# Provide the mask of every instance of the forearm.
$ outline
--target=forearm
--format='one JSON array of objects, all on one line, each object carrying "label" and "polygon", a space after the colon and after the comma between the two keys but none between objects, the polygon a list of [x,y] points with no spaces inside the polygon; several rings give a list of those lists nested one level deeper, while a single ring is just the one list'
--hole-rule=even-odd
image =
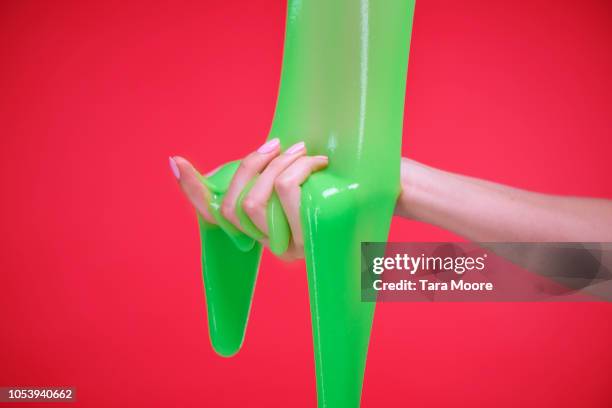
[{"label": "forearm", "polygon": [[471,240],[483,242],[502,241],[538,241],[543,242],[560,241],[612,241],[612,201],[598,199],[554,196],[530,192],[486,181],[442,171],[404,158],[402,164],[402,191],[396,211],[397,215],[433,224],[454,232]]}]

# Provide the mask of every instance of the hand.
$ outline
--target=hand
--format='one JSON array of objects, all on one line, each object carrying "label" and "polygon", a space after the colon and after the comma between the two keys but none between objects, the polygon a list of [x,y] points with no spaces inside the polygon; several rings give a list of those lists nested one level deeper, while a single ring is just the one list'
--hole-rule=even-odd
[{"label": "hand", "polygon": [[[276,191],[290,226],[292,238],[288,249],[280,258],[290,261],[304,257],[300,211],[301,186],[311,174],[326,167],[329,159],[325,156],[307,156],[307,149],[303,142],[298,143],[281,152],[279,139],[272,139],[243,159],[230,184],[224,198],[221,208],[222,215],[244,233],[236,214],[237,199],[249,181],[258,175],[257,180],[242,202],[243,209],[252,221],[266,237],[259,241],[264,245],[268,245],[268,230],[266,214],[267,204],[274,190]],[[189,200],[203,218],[210,223],[217,223],[208,211],[205,199],[205,188],[200,181],[198,171],[184,158],[177,156],[170,158],[170,165],[179,182],[181,188]],[[214,170],[206,175],[215,174]]]}]

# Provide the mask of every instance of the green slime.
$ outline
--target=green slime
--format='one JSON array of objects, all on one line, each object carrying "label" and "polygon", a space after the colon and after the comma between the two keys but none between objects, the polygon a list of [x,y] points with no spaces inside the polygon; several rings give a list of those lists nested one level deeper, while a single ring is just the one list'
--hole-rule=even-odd
[{"label": "green slime", "polygon": [[[283,149],[304,140],[310,155],[328,155],[330,163],[325,170],[315,173],[302,185],[301,210],[313,330],[318,402],[321,407],[359,407],[367,352],[375,304],[361,301],[360,243],[364,241],[386,241],[400,186],[399,178],[405,89],[414,4],[414,0],[289,0],[281,81],[276,109],[268,139],[279,138]],[[209,178],[201,178],[208,193],[209,208],[217,224],[211,224],[200,218],[203,274],[206,295],[211,343],[216,352],[223,356],[233,356],[242,346],[262,249],[256,240],[264,236],[241,209],[242,194],[237,207],[237,215],[247,234],[242,233],[220,214],[220,204],[239,162],[230,162]],[[292,234],[277,196],[273,195],[267,208],[270,248],[276,254],[282,254],[287,248]]]}]

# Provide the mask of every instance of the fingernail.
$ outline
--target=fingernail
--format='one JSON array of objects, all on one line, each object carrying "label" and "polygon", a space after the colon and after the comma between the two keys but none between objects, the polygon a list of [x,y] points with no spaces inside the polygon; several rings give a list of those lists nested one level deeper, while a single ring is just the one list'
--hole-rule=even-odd
[{"label": "fingernail", "polygon": [[304,148],[305,144],[304,142],[299,142],[288,148],[285,153],[288,154],[293,154],[298,152]]},{"label": "fingernail", "polygon": [[169,157],[169,164],[172,171],[177,180],[180,179],[180,172],[178,167],[175,161],[172,157]]},{"label": "fingernail", "polygon": [[268,141],[261,146],[256,152],[264,154],[269,153],[275,149],[279,146],[279,138],[275,138]]},{"label": "fingernail", "polygon": [[323,155],[319,155],[317,156],[313,156],[317,159],[328,161],[328,157]]}]

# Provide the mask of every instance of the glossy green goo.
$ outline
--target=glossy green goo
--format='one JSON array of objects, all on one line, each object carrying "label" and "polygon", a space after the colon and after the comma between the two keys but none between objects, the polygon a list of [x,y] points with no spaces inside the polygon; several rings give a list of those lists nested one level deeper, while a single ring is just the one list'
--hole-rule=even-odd
[{"label": "glossy green goo", "polygon": [[[375,303],[361,302],[360,273],[360,242],[365,241],[385,241],[400,188],[399,180],[405,87],[414,4],[414,0],[289,0],[288,5],[282,74],[276,109],[268,139],[279,138],[283,149],[304,140],[310,155],[328,155],[330,165],[324,170],[313,174],[302,186],[301,209],[314,341],[318,402],[321,407],[357,407],[359,403]],[[261,246],[256,240],[263,236],[238,205],[237,216],[248,235],[241,232],[221,216],[219,208],[238,162],[231,162],[210,177],[202,180],[209,193],[209,207],[218,225],[212,225],[200,219],[203,267],[211,342],[215,350],[223,356],[233,355],[240,349],[243,340],[261,253]],[[268,223],[271,248],[277,255],[285,251],[290,239],[290,230],[278,199],[275,195],[268,206]]]}]

